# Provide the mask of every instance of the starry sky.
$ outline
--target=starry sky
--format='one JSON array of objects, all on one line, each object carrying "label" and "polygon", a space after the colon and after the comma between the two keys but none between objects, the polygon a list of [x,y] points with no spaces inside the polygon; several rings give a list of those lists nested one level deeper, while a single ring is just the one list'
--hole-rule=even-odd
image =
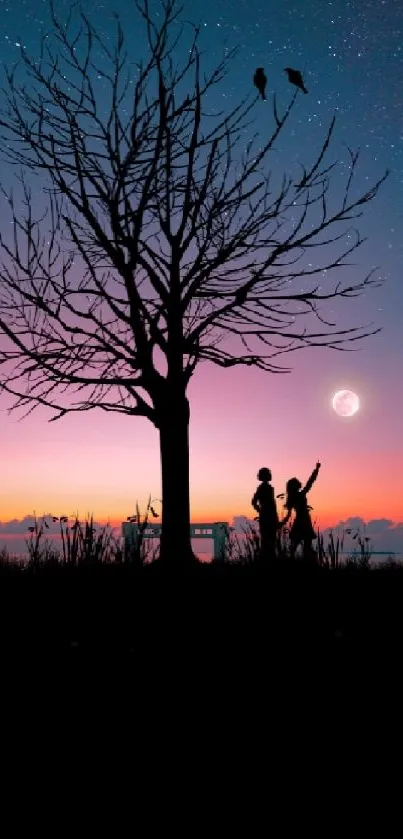
[{"label": "starry sky", "polygon": [[[255,96],[252,79],[256,67],[263,66],[268,78],[268,102],[256,101],[252,129],[265,137],[272,127],[270,96],[275,90],[280,108],[287,106],[292,92],[284,72],[286,65],[301,69],[309,94],[298,96],[291,120],[276,146],[275,165],[294,170],[300,161],[310,163],[334,114],[338,118],[330,157],[347,170],[347,146],[361,149],[357,185],[362,191],[389,168],[390,176],[358,224],[366,240],[348,270],[352,280],[359,280],[374,266],[383,286],[366,291],[362,297],[336,305],[333,313],[340,327],[369,322],[382,327],[381,333],[367,338],[355,352],[341,353],[323,349],[306,349],[285,359],[294,368],[290,374],[274,375],[253,369],[222,370],[206,362],[196,370],[188,390],[191,408],[190,443],[191,512],[193,521],[231,520],[233,516],[252,515],[250,500],[257,484],[256,474],[260,466],[270,466],[276,493],[282,492],[289,477],[307,478],[318,459],[324,465],[310,496],[315,519],[323,528],[354,517],[387,522],[390,529],[403,520],[401,415],[403,411],[403,390],[401,374],[403,286],[401,270],[403,251],[403,7],[399,0],[283,0],[275,2],[256,0],[185,0],[183,18],[202,23],[203,66],[207,71],[221,59],[224,50],[239,45],[239,52],[225,79],[208,94],[212,112],[235,106],[245,95]],[[52,412],[41,407],[20,423],[16,413],[6,413],[12,398],[0,394],[0,434],[1,456],[0,519],[3,523],[32,514],[50,512],[56,515],[93,512],[98,521],[120,522],[133,512],[136,501],[144,508],[149,495],[160,499],[161,485],[157,430],[145,419],[92,411],[47,424]],[[0,1],[1,60],[9,66],[18,59],[20,44],[32,55],[39,49],[41,29],[50,27],[47,3],[39,0]],[[115,36],[114,10],[119,13],[134,61],[144,47],[144,33],[130,0],[83,0],[82,7],[108,42]],[[333,392],[349,387],[358,393],[362,408],[353,418],[339,418],[330,407]],[[0,179],[9,186],[13,174],[0,158]],[[58,2],[56,6],[63,18],[70,3]],[[186,42],[178,50],[178,60],[186,54]],[[336,179],[334,193],[342,187]],[[6,224],[2,205],[1,223]]]}]

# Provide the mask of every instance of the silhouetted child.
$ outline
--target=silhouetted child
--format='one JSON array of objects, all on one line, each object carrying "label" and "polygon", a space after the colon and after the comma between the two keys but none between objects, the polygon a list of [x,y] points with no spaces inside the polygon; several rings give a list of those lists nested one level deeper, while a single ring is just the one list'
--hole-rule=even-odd
[{"label": "silhouetted child", "polygon": [[256,491],[252,499],[251,503],[259,515],[260,539],[260,559],[266,561],[275,557],[276,538],[279,522],[273,486],[270,483],[272,477],[271,472],[268,468],[264,467],[259,470],[257,477],[261,482]]},{"label": "silhouetted child", "polygon": [[290,531],[290,536],[293,556],[300,542],[303,542],[304,558],[312,558],[312,542],[316,537],[311,521],[307,499],[307,493],[311,488],[317,477],[321,465],[318,461],[316,466],[303,489],[301,482],[296,478],[291,478],[286,485],[286,498],[285,507],[288,511],[286,516],[282,521],[280,526],[286,525],[291,515],[292,510],[295,509],[295,518]]}]

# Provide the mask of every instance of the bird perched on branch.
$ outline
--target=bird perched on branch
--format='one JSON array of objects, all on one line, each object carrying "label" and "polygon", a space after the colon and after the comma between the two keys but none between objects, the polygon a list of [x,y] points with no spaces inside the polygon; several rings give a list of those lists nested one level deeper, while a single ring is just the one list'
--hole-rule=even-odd
[{"label": "bird perched on branch", "polygon": [[256,69],[253,79],[254,83],[258,90],[263,100],[266,101],[265,88],[266,90],[267,78],[262,67]]},{"label": "bird perched on branch", "polygon": [[288,67],[283,71],[287,72],[289,82],[293,84],[303,91],[306,95],[308,92],[305,86],[300,71]]}]

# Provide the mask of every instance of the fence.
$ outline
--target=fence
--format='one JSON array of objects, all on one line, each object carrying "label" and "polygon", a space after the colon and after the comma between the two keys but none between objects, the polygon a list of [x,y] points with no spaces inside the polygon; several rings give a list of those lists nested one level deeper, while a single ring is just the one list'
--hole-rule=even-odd
[{"label": "fence", "polygon": [[[223,563],[225,555],[225,547],[228,536],[229,528],[228,522],[214,522],[212,523],[198,523],[190,524],[190,537],[193,539],[212,539],[214,544],[214,561]],[[138,524],[131,522],[122,522],[122,533],[124,540],[124,551],[126,557],[136,547],[139,536],[140,528]],[[161,525],[150,523],[144,528],[142,538],[158,538],[161,534]]]}]

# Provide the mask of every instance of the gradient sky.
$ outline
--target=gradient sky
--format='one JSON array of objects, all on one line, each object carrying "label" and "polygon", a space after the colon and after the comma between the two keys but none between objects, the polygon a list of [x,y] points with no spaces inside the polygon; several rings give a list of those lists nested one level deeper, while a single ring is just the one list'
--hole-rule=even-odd
[{"label": "gradient sky", "polygon": [[[375,265],[385,285],[335,307],[340,327],[373,322],[384,330],[362,342],[360,350],[349,354],[312,348],[285,358],[294,367],[291,374],[275,375],[251,369],[223,370],[206,363],[198,367],[188,390],[191,408],[190,442],[191,520],[196,521],[231,520],[234,515],[251,515],[250,499],[257,485],[256,474],[260,466],[270,466],[276,493],[283,492],[286,480],[294,474],[304,481],[319,458],[324,466],[310,496],[317,522],[324,527],[354,516],[403,522],[402,365],[403,137],[403,6],[399,0],[334,0],[283,0],[263,3],[258,0],[204,0],[185,0],[185,18],[203,22],[202,44],[207,68],[220,59],[224,45],[240,45],[240,52],[226,79],[211,94],[211,108],[231,108],[253,88],[251,80],[256,66],[265,67],[269,92],[276,90],[280,106],[289,103],[290,90],[283,67],[290,66],[301,68],[310,95],[298,97],[292,120],[278,145],[278,158],[285,167],[303,159],[309,164],[335,111],[338,121],[330,159],[347,160],[346,145],[362,150],[357,184],[363,190],[389,167],[392,173],[377,198],[366,210],[359,229],[368,238],[345,277],[359,280]],[[41,408],[19,423],[17,413],[6,413],[12,398],[0,395],[1,472],[0,521],[49,512],[56,515],[93,512],[98,521],[120,522],[133,513],[136,501],[144,508],[149,494],[158,499],[161,495],[158,432],[146,419],[93,411],[47,423],[53,412]],[[0,1],[0,38],[3,61],[10,66],[18,57],[19,42],[32,54],[38,49],[40,31],[50,23],[46,2],[39,0]],[[107,39],[114,33],[113,11],[118,11],[135,60],[145,37],[129,0],[83,1],[82,6]],[[361,410],[352,418],[339,418],[330,407],[333,392],[343,388],[355,389],[361,400]],[[271,125],[270,101],[256,103],[256,126],[264,135]],[[0,162],[0,178],[8,185],[10,169]],[[63,16],[70,3],[56,3]]]}]

